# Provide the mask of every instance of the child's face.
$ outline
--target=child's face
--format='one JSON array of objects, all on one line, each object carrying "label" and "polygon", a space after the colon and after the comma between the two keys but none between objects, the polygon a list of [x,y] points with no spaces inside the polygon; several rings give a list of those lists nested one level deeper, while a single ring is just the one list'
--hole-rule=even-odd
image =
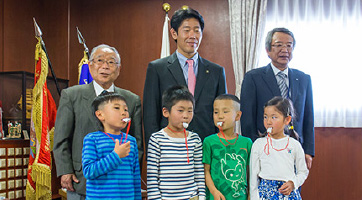
[{"label": "child's face", "polygon": [[123,121],[124,118],[128,118],[129,116],[128,108],[126,104],[123,100],[114,100],[110,102],[108,102],[104,105],[98,110],[96,111],[96,115],[98,118],[102,123],[105,131],[110,130],[115,130],[119,131],[126,127],[127,123]]},{"label": "child's face", "polygon": [[223,130],[225,131],[229,129],[234,129],[235,123],[236,121],[240,120],[241,115],[241,111],[237,110],[236,111],[236,106],[234,105],[234,101],[230,100],[215,100],[213,106],[214,110],[213,117],[215,126],[219,127],[218,126],[217,123],[219,122],[223,122],[222,127]]},{"label": "child's face", "polygon": [[266,106],[264,110],[264,125],[266,129],[270,128],[271,127],[272,128],[272,132],[270,133],[271,137],[276,138],[280,138],[284,137],[284,127],[290,123],[291,118],[290,116],[286,117],[284,117],[282,113],[274,106]]},{"label": "child's face", "polygon": [[181,100],[182,101],[178,101],[175,105],[171,107],[171,111],[169,111],[165,108],[163,108],[163,113],[164,117],[168,118],[169,126],[173,129],[179,131],[184,129],[183,124],[183,122],[190,123],[193,117],[193,105],[191,101]]}]

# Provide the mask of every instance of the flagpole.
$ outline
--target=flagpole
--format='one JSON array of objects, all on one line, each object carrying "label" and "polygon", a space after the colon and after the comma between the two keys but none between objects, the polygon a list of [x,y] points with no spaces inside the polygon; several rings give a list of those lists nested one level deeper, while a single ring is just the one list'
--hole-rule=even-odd
[{"label": "flagpole", "polygon": [[78,40],[80,44],[83,44],[85,50],[84,50],[86,53],[89,59],[89,50],[87,46],[86,45],[85,40],[82,35],[77,26],[76,28],[77,30]]},{"label": "flagpole", "polygon": [[35,18],[33,18],[35,31],[35,36],[40,38],[42,47],[45,53],[48,60],[48,64],[52,74],[53,78],[55,82],[56,88],[59,95],[60,96],[61,94],[57,79],[54,72],[53,68],[46,49],[45,44],[41,36],[42,36],[42,33],[40,28],[36,22]]}]

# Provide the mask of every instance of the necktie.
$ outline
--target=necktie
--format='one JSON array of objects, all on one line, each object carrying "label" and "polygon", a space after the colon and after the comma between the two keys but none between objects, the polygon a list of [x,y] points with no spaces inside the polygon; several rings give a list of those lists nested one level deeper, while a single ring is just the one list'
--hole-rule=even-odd
[{"label": "necktie", "polygon": [[196,79],[193,66],[194,62],[192,59],[188,59],[186,62],[188,63],[188,88],[190,92],[191,92],[193,96],[194,94],[194,92],[196,83]]},{"label": "necktie", "polygon": [[108,91],[107,90],[103,90],[100,95],[104,95],[108,93]]},{"label": "necktie", "polygon": [[288,87],[286,83],[286,81],[287,75],[281,71],[280,70],[277,75],[279,78],[278,82],[277,82],[281,92],[281,96],[285,98],[289,97],[288,96]]}]

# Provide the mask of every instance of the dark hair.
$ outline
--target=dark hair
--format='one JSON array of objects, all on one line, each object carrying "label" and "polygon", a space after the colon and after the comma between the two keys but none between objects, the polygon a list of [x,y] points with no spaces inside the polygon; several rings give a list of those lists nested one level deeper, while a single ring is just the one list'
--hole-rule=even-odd
[{"label": "dark hair", "polygon": [[222,94],[218,96],[214,99],[217,100],[232,100],[240,104],[240,102],[239,98],[234,95],[230,94]]},{"label": "dark hair", "polygon": [[267,33],[267,36],[265,42],[265,46],[268,51],[271,51],[271,48],[272,38],[274,34],[274,33],[279,32],[281,32],[287,34],[291,36],[293,40],[293,49],[294,49],[296,42],[296,41],[292,32],[286,28],[281,27],[279,28],[275,28]]},{"label": "dark hair", "polygon": [[183,100],[192,102],[193,106],[194,109],[195,105],[195,101],[193,96],[189,91],[187,87],[179,85],[174,85],[176,86],[173,86],[164,91],[162,97],[162,107],[166,108],[169,111],[171,111],[172,106],[173,106],[180,101]]},{"label": "dark hair", "polygon": [[[277,96],[275,97],[274,97],[270,100],[264,105],[264,109],[268,106],[275,106],[275,107],[284,117],[285,118],[289,116],[291,116],[291,120],[288,126],[285,131],[289,135],[297,140],[299,140],[299,137],[298,133],[294,130],[293,123],[293,119],[295,115],[295,113],[294,108],[292,103],[289,99],[278,96]],[[261,135],[264,136],[267,134],[265,133]]]},{"label": "dark hair", "polygon": [[214,101],[215,102],[217,100],[231,100],[236,103],[237,103],[237,104],[239,107],[240,110],[240,101],[238,97],[234,95],[230,94],[222,94],[218,96],[217,96]]},{"label": "dark hair", "polygon": [[111,102],[115,100],[119,100],[124,101],[127,105],[127,102],[124,97],[117,93],[113,92],[103,92],[93,100],[92,105],[92,109],[94,117],[95,117],[102,128],[103,130],[103,125],[100,121],[100,120],[96,117],[95,112],[100,109],[99,108],[107,103]]},{"label": "dark hair", "polygon": [[194,18],[198,20],[200,24],[201,30],[202,32],[204,28],[204,21],[203,17],[199,14],[199,12],[191,8],[186,8],[188,9],[182,9],[176,10],[172,17],[170,21],[171,27],[173,29],[178,33],[178,29],[184,20],[192,18]]}]

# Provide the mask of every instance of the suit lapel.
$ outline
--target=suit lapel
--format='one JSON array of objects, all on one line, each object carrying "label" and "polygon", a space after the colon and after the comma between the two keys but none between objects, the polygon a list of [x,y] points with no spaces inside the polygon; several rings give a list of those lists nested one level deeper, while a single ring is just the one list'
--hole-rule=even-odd
[{"label": "suit lapel", "polygon": [[195,99],[196,102],[201,93],[202,89],[209,78],[210,74],[210,71],[208,67],[204,62],[202,58],[199,55],[198,71],[196,79],[195,91],[194,95]]},{"label": "suit lapel", "polygon": [[[84,111],[85,110],[87,114],[87,115],[90,119],[90,121],[94,121],[93,119],[93,115],[94,115],[92,110],[92,106],[91,106],[93,101],[96,96],[93,84],[93,82],[90,82],[92,83],[86,85],[87,88],[85,93],[83,94],[81,98],[83,98],[83,102],[86,102],[81,105]],[[94,130],[98,130],[100,128],[96,125],[99,123],[94,123],[93,122]]]},{"label": "suit lapel", "polygon": [[178,85],[183,85],[187,86],[186,81],[184,77],[183,72],[180,65],[179,60],[177,58],[176,52],[170,56],[168,60],[168,64],[167,67],[172,75],[176,81]]},{"label": "suit lapel", "polygon": [[292,69],[288,68],[289,72],[288,70],[289,78],[289,85],[291,94],[291,98],[292,102],[296,102],[297,90],[298,92],[297,88],[299,87],[299,79]]},{"label": "suit lapel", "polygon": [[274,96],[281,96],[281,93],[279,87],[277,83],[276,78],[270,64],[267,66],[266,66],[264,71],[263,78],[265,82],[265,86],[266,84],[268,88],[269,88],[273,95]]}]

